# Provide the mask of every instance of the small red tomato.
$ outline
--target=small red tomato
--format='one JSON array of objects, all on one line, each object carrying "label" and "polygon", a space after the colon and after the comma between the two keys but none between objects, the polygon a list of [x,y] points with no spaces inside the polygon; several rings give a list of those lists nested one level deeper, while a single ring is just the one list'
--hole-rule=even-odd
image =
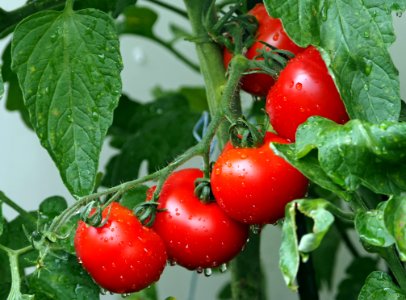
[{"label": "small red tomato", "polygon": [[218,204],[225,212],[229,216],[238,221],[248,224],[260,224],[273,223],[284,216],[284,209],[286,204],[290,201],[304,196],[306,192],[308,181],[302,174],[288,163],[282,158],[274,154],[270,147],[270,142],[284,143],[288,143],[286,140],[272,133],[267,132],[263,144],[257,148],[237,148],[227,145],[215,163],[213,169],[211,176],[211,181],[212,191]]},{"label": "small red tomato", "polygon": [[346,123],[349,119],[346,110],[335,85],[320,54],[316,48],[311,46],[291,60],[281,73],[276,83],[270,90],[267,96],[266,105],[266,110],[270,118],[270,122],[277,133],[281,136],[293,141],[295,140],[295,134],[298,126],[304,122],[311,116],[321,116],[332,120],[340,124]]},{"label": "small red tomato", "polygon": [[130,210],[115,202],[105,208],[102,214],[104,218],[108,217],[108,221],[102,226],[97,228],[88,225],[82,221],[79,222],[74,241],[76,253],[83,266],[100,286],[112,292],[119,293],[129,293],[138,291],[148,286],[158,280],[165,267],[167,258],[165,246],[161,238],[151,229],[143,226]]},{"label": "small red tomato", "polygon": [[[245,55],[247,58],[252,59],[260,53],[256,51],[265,47],[261,42],[261,41],[280,49],[289,51],[295,54],[297,54],[304,49],[296,45],[288,36],[284,30],[280,19],[274,18],[268,15],[264,5],[260,3],[250,10],[248,14],[255,16],[258,21],[258,25],[256,41],[247,51]],[[242,85],[242,89],[249,93],[259,96],[266,96],[270,87],[274,84],[274,80],[271,75],[257,73],[259,74],[249,74],[244,76],[241,81]],[[233,55],[225,47],[223,55],[223,61],[225,66],[227,67]]]},{"label": "small red tomato", "polygon": [[159,209],[166,209],[162,212],[158,212],[154,223],[153,228],[163,239],[167,248],[169,260],[189,269],[207,268],[216,267],[230,260],[239,253],[245,244],[248,237],[248,227],[229,218],[218,206],[216,202],[206,203],[202,203],[194,193],[194,183],[197,178],[203,177],[203,172],[198,169],[184,169],[173,173],[168,177],[162,188],[159,198]]}]

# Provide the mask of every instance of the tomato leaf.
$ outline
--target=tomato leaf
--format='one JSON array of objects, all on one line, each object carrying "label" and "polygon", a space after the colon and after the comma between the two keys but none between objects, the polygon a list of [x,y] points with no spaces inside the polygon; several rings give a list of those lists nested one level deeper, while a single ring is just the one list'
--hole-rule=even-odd
[{"label": "tomato leaf", "polygon": [[[285,209],[285,218],[282,229],[282,240],[280,250],[280,255],[279,266],[288,287],[294,290],[297,288],[294,283],[299,267],[299,255],[301,255],[304,262],[307,258],[308,253],[318,248],[323,238],[334,221],[334,217],[325,207],[330,204],[328,201],[321,199],[312,199],[308,200],[304,199],[300,199],[288,203]],[[306,234],[298,241],[298,237],[296,231],[296,209],[314,221],[314,225],[311,232]]]},{"label": "tomato leaf", "polygon": [[149,188],[150,187],[143,185],[141,185],[129,190],[123,194],[120,200],[120,203],[124,206],[132,210],[133,209],[139,204],[145,201],[146,201],[146,193]]},{"label": "tomato leaf", "polygon": [[364,1],[313,1],[287,0],[265,0],[264,2],[270,15],[281,18],[287,33],[296,43],[303,47],[312,44],[323,48],[323,56],[339,90],[350,117],[368,121],[372,123],[379,123],[385,121],[394,121],[398,119],[400,110],[400,88],[398,72],[391,59],[388,48],[395,40],[391,18],[392,10],[405,10],[406,4],[405,0],[377,2],[372,0]]},{"label": "tomato leaf", "polygon": [[380,247],[388,247],[394,244],[395,241],[393,236],[389,233],[385,226],[384,221],[384,210],[387,203],[384,203],[375,210],[363,211],[359,211],[356,216],[355,221],[355,227],[362,242],[366,243],[373,246]]},{"label": "tomato leaf", "polygon": [[103,185],[108,186],[115,185],[125,181],[137,178],[141,164],[145,160],[148,162],[147,171],[151,172],[156,170],[173,159],[195,143],[192,133],[193,128],[199,117],[199,114],[191,112],[187,101],[183,95],[179,93],[170,93],[162,97],[151,103],[142,104],[132,101],[125,97],[120,100],[120,104],[115,113],[114,120],[110,133],[113,137],[111,142],[112,146],[120,149],[120,153],[112,158],[108,163]]},{"label": "tomato leaf", "polygon": [[0,101],[3,97],[4,91],[4,83],[3,81],[1,69],[2,69],[1,64],[0,67]]},{"label": "tomato leaf", "polygon": [[378,300],[382,299],[389,300],[406,300],[406,295],[398,286],[394,284],[390,276],[384,272],[378,271],[373,271],[367,278],[363,287],[362,288],[358,297],[358,300]]},{"label": "tomato leaf", "polygon": [[[398,194],[406,189],[406,123],[385,122],[381,124],[372,124],[357,120],[353,120],[344,125],[339,125],[329,120],[319,117],[313,117],[299,127],[296,137],[296,144],[288,149],[278,146],[278,155],[282,152],[284,157],[308,177],[311,166],[308,162],[309,157],[313,158],[317,152],[317,162],[313,161],[335,185],[322,185],[319,180],[315,180],[316,183],[331,191],[336,192],[335,186],[339,186],[343,190],[352,192],[356,190],[362,185],[379,194]],[[293,153],[288,153],[289,149]],[[309,178],[313,180],[314,176]]]},{"label": "tomato leaf", "polygon": [[388,230],[393,236],[402,261],[406,261],[406,200],[406,196],[395,196],[390,199],[384,209],[384,222]]},{"label": "tomato leaf", "polygon": [[39,272],[37,271],[27,277],[28,289],[30,293],[35,294],[37,299],[59,299],[63,300],[80,299],[99,299],[99,294],[100,288],[93,281],[78,262],[75,256],[65,253],[58,253],[58,258],[48,254],[45,260],[45,268]]},{"label": "tomato leaf", "polygon": [[117,24],[117,29],[120,34],[134,34],[139,35],[150,38],[154,38],[153,28],[158,18],[157,13],[150,9],[145,7],[130,6],[123,10],[123,17]]},{"label": "tomato leaf", "polygon": [[2,73],[4,81],[8,83],[8,87],[7,92],[5,96],[6,100],[6,109],[10,111],[18,111],[23,121],[29,129],[33,129],[29,119],[29,114],[27,109],[24,104],[22,92],[18,82],[17,75],[11,71],[11,42],[6,47],[2,55],[3,66],[2,67]]},{"label": "tomato leaf", "polygon": [[376,269],[377,265],[377,261],[369,257],[358,257],[352,261],[350,265],[346,269],[346,276],[340,283],[338,287],[338,292],[335,300],[343,300],[356,299],[360,291],[365,280],[370,273]]},{"label": "tomato leaf", "polygon": [[12,45],[12,68],[16,72],[23,92],[25,104],[29,112],[31,122],[43,146],[47,149],[60,171],[63,181],[73,195],[82,196],[93,191],[98,164],[98,159],[104,137],[112,121],[113,111],[117,104],[121,88],[120,72],[122,67],[118,40],[114,26],[109,16],[99,10],[89,9],[74,12],[68,9],[62,12],[50,11],[36,13],[22,21],[16,28]]},{"label": "tomato leaf", "polygon": [[313,253],[312,257],[316,275],[317,282],[319,287],[322,288],[325,286],[328,290],[331,290],[333,283],[335,269],[337,265],[336,264],[338,250],[340,246],[341,240],[339,235],[337,231],[333,225],[327,233],[323,239],[323,242],[319,246]]},{"label": "tomato leaf", "polygon": [[341,198],[349,201],[350,199],[348,195],[342,187],[333,182],[327,174],[321,167],[318,161],[317,154],[314,152],[309,153],[307,156],[298,159],[295,152],[296,148],[294,144],[280,144],[272,143],[271,147],[275,154],[282,157],[301,172],[304,175],[313,182],[327,190],[331,191]]}]

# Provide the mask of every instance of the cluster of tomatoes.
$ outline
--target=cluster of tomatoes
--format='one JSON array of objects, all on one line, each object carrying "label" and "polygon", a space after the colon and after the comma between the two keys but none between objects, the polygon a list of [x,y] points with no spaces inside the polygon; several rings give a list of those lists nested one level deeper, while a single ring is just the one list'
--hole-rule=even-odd
[{"label": "cluster of tomatoes", "polygon": [[[294,141],[297,127],[312,115],[324,116],[340,123],[346,122],[348,118],[343,104],[318,50],[313,47],[303,49],[294,44],[285,33],[279,20],[269,17],[262,3],[248,12],[255,16],[259,23],[257,39],[276,47],[293,52],[296,56],[290,60],[276,81],[266,74],[249,74],[242,77],[242,88],[250,93],[266,97],[266,110],[270,117],[270,122],[277,134],[267,132],[261,145],[251,148],[236,147],[228,143],[213,166],[210,178],[211,191],[216,201],[202,202],[195,193],[195,181],[205,176],[201,170],[192,168],[173,172],[166,180],[159,194],[158,209],[152,228],[144,227],[130,210],[114,202],[104,210],[103,217],[108,220],[103,226],[95,228],[80,221],[75,238],[76,252],[84,267],[101,286],[112,292],[123,293],[138,291],[158,280],[167,262],[175,263],[191,270],[201,270],[220,266],[235,257],[243,248],[247,240],[250,225],[263,225],[275,222],[283,216],[286,202],[305,196],[308,182],[302,174],[281,158],[275,155],[269,146],[271,142],[286,143]],[[255,42],[246,54],[248,58],[255,58],[257,48],[263,47],[263,43]],[[228,64],[231,54],[224,50],[224,63]],[[152,198],[153,188],[146,197]]]}]

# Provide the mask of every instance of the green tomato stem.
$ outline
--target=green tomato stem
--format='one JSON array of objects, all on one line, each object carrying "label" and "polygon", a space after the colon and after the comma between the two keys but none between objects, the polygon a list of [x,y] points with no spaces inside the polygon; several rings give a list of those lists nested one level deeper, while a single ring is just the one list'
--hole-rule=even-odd
[{"label": "green tomato stem", "polygon": [[406,293],[406,272],[405,268],[400,260],[398,254],[397,256],[396,250],[394,246],[386,248],[385,247],[381,253],[380,251],[381,257],[383,257],[384,258],[402,290]]},{"label": "green tomato stem", "polygon": [[19,256],[33,250],[33,246],[29,246],[16,250],[11,249],[0,244],[0,250],[1,250],[5,251],[8,255],[12,280],[12,282],[9,294],[7,300],[23,299],[23,296],[20,290],[21,282],[21,280],[19,268],[19,261],[18,263]]},{"label": "green tomato stem", "polygon": [[146,0],[148,1],[171,11],[177,14],[182,17],[187,19],[187,13],[183,10],[169,4],[165,2],[157,0]]},{"label": "green tomato stem", "polygon": [[260,261],[260,234],[251,233],[249,241],[246,245],[244,250],[232,261],[230,265],[232,273],[231,276],[231,280],[232,300],[242,300],[251,299],[262,300],[266,299],[265,288],[265,280]]},{"label": "green tomato stem", "polygon": [[5,195],[1,190],[0,193],[0,202],[2,202],[6,204],[12,208],[21,215],[32,224],[36,224],[36,218],[30,214],[16,203]]}]

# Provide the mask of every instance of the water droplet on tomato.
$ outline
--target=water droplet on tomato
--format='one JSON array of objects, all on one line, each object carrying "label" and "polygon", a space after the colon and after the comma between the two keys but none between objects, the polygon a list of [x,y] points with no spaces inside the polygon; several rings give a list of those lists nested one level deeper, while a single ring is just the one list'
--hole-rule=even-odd
[{"label": "water droplet on tomato", "polygon": [[122,275],[120,275],[119,278],[121,281],[124,281],[124,276]]},{"label": "water droplet on tomato", "polygon": [[211,268],[205,268],[204,270],[204,274],[206,277],[210,277],[212,274],[213,273]]},{"label": "water droplet on tomato", "polygon": [[220,168],[216,168],[215,170],[215,174],[218,175],[221,173],[221,169]]},{"label": "water droplet on tomato", "polygon": [[298,82],[299,83],[296,83],[295,87],[297,90],[301,90],[302,88],[302,83]]},{"label": "water droplet on tomato", "polygon": [[294,85],[294,81],[291,81],[289,85],[289,86],[291,89]]},{"label": "water droplet on tomato", "polygon": [[198,267],[197,269],[196,267],[196,272],[200,274],[203,272],[203,268],[202,267]]},{"label": "water droplet on tomato", "polygon": [[273,35],[273,40],[276,41],[279,39],[280,34],[278,32]]},{"label": "water droplet on tomato", "polygon": [[221,264],[219,268],[221,273],[223,273],[227,271],[227,265],[228,264],[225,263]]},{"label": "water droplet on tomato", "polygon": [[243,152],[240,156],[241,159],[243,159],[247,158],[247,155],[244,153]]}]

